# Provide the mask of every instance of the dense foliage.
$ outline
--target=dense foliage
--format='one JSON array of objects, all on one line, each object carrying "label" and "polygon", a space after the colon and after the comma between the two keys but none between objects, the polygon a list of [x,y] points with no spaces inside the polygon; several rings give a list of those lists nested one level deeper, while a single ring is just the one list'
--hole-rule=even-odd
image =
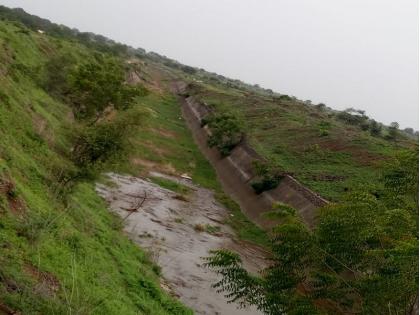
[{"label": "dense foliage", "polygon": [[225,250],[216,251],[208,258],[207,265],[222,275],[222,280],[216,283],[215,287],[225,292],[230,300],[239,302],[243,305],[251,304],[255,305],[266,314],[314,314],[325,312],[332,314],[343,313],[372,314],[406,314],[410,312],[417,298],[418,282],[418,230],[417,226],[418,206],[418,156],[416,151],[405,151],[398,155],[390,162],[383,174],[384,187],[371,193],[367,191],[350,193],[340,204],[333,204],[322,209],[317,228],[313,231],[308,230],[289,207],[279,206],[274,210],[272,215],[280,217],[284,222],[273,230],[271,246],[273,256],[259,276],[250,274],[242,267],[240,256]]},{"label": "dense foliage", "polygon": [[135,97],[146,95],[146,90],[136,86],[127,85],[125,82],[125,71],[121,62],[113,58],[108,58],[101,55],[97,55],[94,61],[78,65],[70,75],[71,98],[75,108],[76,115],[83,118],[91,117],[100,115],[107,107],[111,106],[115,108],[124,110],[129,108]]},{"label": "dense foliage", "polygon": [[241,123],[236,116],[228,113],[224,113],[222,114],[217,114],[211,115],[207,118],[202,121],[202,125],[207,125],[211,131],[211,134],[208,139],[208,145],[211,147],[216,147],[223,156],[228,156],[235,146],[239,144],[243,138],[243,129]]},{"label": "dense foliage", "polygon": [[72,136],[74,145],[71,154],[72,159],[76,165],[85,171],[89,168],[98,168],[100,165],[117,156],[122,156],[128,150],[129,144],[129,136],[132,135],[144,120],[144,112],[132,110],[122,114],[114,119],[101,121],[93,125],[88,125],[78,129],[73,130]]}]

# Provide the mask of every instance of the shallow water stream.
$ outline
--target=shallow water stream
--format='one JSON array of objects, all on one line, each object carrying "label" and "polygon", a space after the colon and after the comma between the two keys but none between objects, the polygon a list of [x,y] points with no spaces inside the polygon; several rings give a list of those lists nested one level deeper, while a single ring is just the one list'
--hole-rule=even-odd
[{"label": "shallow water stream", "polygon": [[223,223],[228,214],[227,210],[214,199],[213,192],[195,185],[186,179],[172,177],[153,172],[151,176],[158,176],[170,179],[189,187],[191,192],[185,201],[174,192],[163,188],[145,179],[114,174],[107,174],[116,185],[97,185],[97,191],[109,204],[110,209],[119,215],[124,219],[125,229],[131,239],[149,252],[154,260],[162,269],[163,282],[162,286],[175,295],[198,314],[216,315],[262,314],[253,308],[238,309],[236,304],[228,304],[226,298],[210,286],[218,280],[216,274],[203,266],[203,257],[208,256],[209,250],[223,248],[235,250],[241,255],[245,265],[250,271],[255,272],[265,265],[264,251],[258,247],[245,242],[237,241],[231,228]]}]

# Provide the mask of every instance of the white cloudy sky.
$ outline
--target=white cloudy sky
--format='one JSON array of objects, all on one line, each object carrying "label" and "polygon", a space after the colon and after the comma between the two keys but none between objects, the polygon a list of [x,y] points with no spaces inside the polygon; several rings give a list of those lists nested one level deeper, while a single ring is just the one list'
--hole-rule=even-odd
[{"label": "white cloudy sky", "polygon": [[161,53],[185,63],[268,88],[315,102],[323,102],[336,109],[343,109],[351,106],[366,110],[369,115],[382,122],[399,121],[402,127],[412,126],[418,128],[418,0],[195,0],[0,0],[0,4],[12,7],[21,7],[29,12],[78,29],[102,34],[121,42]]}]

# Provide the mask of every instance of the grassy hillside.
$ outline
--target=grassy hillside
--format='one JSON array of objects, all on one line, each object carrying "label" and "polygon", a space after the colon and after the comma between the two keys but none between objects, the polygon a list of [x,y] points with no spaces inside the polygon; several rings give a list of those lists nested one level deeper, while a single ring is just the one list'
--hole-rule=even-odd
[{"label": "grassy hillside", "polygon": [[263,156],[272,162],[276,168],[293,175],[303,183],[324,197],[333,200],[339,200],[344,192],[368,185],[372,187],[380,186],[381,169],[384,163],[402,148],[416,147],[417,142],[397,129],[393,135],[391,129],[379,124],[381,131],[372,130],[372,125],[377,126],[375,122],[359,112],[340,112],[331,110],[324,105],[313,105],[308,102],[303,102],[291,97],[250,92],[249,90],[239,89],[226,84],[209,81],[199,81],[195,79],[192,83],[189,94],[206,103],[217,112],[224,113],[229,112],[238,117],[244,126],[247,141]]},{"label": "grassy hillside", "polygon": [[121,231],[119,220],[109,213],[103,201],[95,194],[93,181],[79,181],[70,191],[63,191],[59,181],[60,173],[76,168],[68,158],[70,144],[65,131],[69,124],[76,124],[72,117],[70,107],[47,94],[40,84],[43,80],[44,63],[57,54],[65,52],[72,54],[79,61],[91,57],[93,51],[74,43],[64,41],[33,32],[20,25],[1,21],[0,26],[0,259],[0,313],[10,314],[15,311],[25,314],[192,314],[186,308],[162,291],[159,286],[159,269],[149,260],[148,255],[131,243]]},{"label": "grassy hillside", "polygon": [[[81,43],[32,31],[18,22],[0,21],[0,125],[0,313],[45,314],[191,314],[189,310],[159,288],[159,270],[144,252],[135,245],[122,233],[120,220],[109,213],[104,203],[96,194],[94,188],[95,175],[76,181],[69,187],[62,183],[64,175],[77,173],[77,167],[71,160],[73,142],[70,130],[76,130],[84,123],[75,118],[68,99],[46,84],[49,64],[65,55],[74,65],[95,59],[97,52]],[[229,206],[232,212],[229,223],[238,231],[240,237],[263,244],[267,243],[265,234],[245,219],[239,208],[222,193],[214,172],[207,160],[201,155],[181,117],[180,108],[176,98],[168,92],[169,77],[162,77],[161,66],[149,60],[139,60],[127,65],[127,73],[136,70],[142,79],[138,82],[149,89],[149,95],[137,98],[133,109],[149,114],[137,131],[133,132],[124,154],[106,163],[103,170],[116,171],[144,176],[150,169],[176,175],[189,174],[195,182],[216,191],[220,201]],[[109,116],[120,115],[117,110]]]},{"label": "grassy hillside", "polygon": [[[263,308],[275,307],[271,315],[289,309],[298,313],[338,313],[329,307],[363,314],[406,313],[411,310],[418,290],[418,224],[413,224],[418,216],[418,161],[417,142],[393,126],[384,127],[358,111],[336,112],[321,104],[316,105],[180,64],[165,57],[116,43],[99,35],[79,32],[27,14],[20,10],[0,8],[0,66],[0,314],[193,314],[159,287],[160,270],[149,258],[147,253],[135,246],[121,231],[121,220],[113,216],[95,192],[94,185],[104,170],[145,176],[152,169],[175,175],[188,174],[196,183],[214,190],[218,199],[230,209],[229,223],[241,238],[272,246],[275,268],[261,274],[264,279],[248,277],[246,272],[229,272],[241,285],[228,280],[223,288],[239,298],[249,298],[255,305],[256,291]],[[275,213],[286,223],[273,231],[271,244],[266,234],[247,220],[236,204],[223,194],[212,168],[196,147],[182,118],[178,100],[168,89],[173,79],[192,81],[188,93],[212,107],[217,119],[207,121],[210,127],[222,131],[215,141],[226,140],[226,126],[239,128],[248,142],[270,162],[268,172],[290,173],[325,197],[342,202],[331,204],[320,211],[319,225],[310,231],[289,206],[277,205]],[[154,178],[161,185],[176,190],[181,188]],[[247,286],[251,288],[249,297],[242,295]],[[228,259],[227,268],[238,266]],[[227,262],[219,259],[214,266]],[[405,148],[416,149],[400,153]]]}]

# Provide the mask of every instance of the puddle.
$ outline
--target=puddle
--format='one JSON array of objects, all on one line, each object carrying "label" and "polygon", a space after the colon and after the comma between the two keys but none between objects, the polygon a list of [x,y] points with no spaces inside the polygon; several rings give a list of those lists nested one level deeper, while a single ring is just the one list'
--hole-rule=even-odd
[{"label": "puddle", "polygon": [[[150,252],[152,259],[162,268],[163,288],[170,291],[198,314],[215,315],[237,315],[241,314],[258,315],[263,314],[252,308],[238,309],[236,304],[228,304],[222,293],[218,293],[210,286],[219,279],[214,272],[202,266],[203,262],[202,257],[208,256],[209,250],[223,248],[232,249],[240,254],[247,269],[253,272],[258,271],[265,263],[263,250],[253,245],[235,240],[234,233],[231,228],[223,223],[228,213],[214,198],[212,191],[193,185],[189,180],[176,178],[157,173],[151,173],[150,176],[158,176],[173,180],[192,188],[187,201],[177,199],[177,194],[143,179],[111,173],[107,175],[116,183],[116,187],[109,187],[98,183],[97,191],[109,204],[110,209],[122,217],[125,224],[124,229],[132,240],[144,249]],[[132,211],[138,207],[139,211]]]}]

